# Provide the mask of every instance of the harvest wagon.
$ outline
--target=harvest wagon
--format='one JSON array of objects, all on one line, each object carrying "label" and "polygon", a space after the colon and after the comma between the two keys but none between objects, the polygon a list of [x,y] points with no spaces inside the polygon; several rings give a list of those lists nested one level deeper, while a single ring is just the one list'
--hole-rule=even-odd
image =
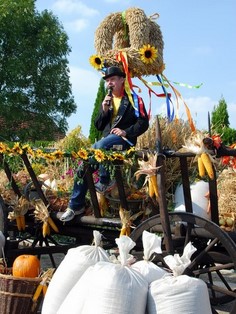
[{"label": "harvest wagon", "polygon": [[[154,256],[156,263],[166,266],[164,262],[163,257],[169,254],[182,253],[186,244],[191,241],[197,250],[192,259],[191,265],[185,270],[185,274],[194,277],[200,277],[205,281],[208,287],[212,306],[229,302],[232,304],[230,313],[236,313],[236,292],[224,275],[224,270],[236,270],[236,235],[234,230],[226,232],[219,227],[219,221],[216,178],[209,179],[209,195],[211,206],[211,220],[203,218],[192,213],[192,206],[188,168],[188,158],[195,156],[189,152],[182,153],[162,148],[162,143],[160,127],[157,118],[157,132],[156,136],[157,140],[156,150],[157,154],[156,166],[159,167],[157,173],[157,181],[159,189],[159,196],[158,205],[154,207],[151,217],[137,218],[134,222],[135,227],[130,236],[136,244],[132,253],[139,258],[142,251],[141,237],[144,230],[157,233],[163,237],[163,252]],[[42,230],[42,221],[36,220],[33,214],[34,208],[29,209],[25,216],[26,222],[26,228],[24,232],[19,232],[16,225],[16,221],[10,222],[7,216],[12,209],[7,206],[1,197],[1,208],[4,213],[4,233],[7,239],[5,247],[5,256],[10,265],[16,256],[23,254],[43,255],[48,254],[54,267],[56,266],[53,255],[55,253],[66,253],[69,248],[84,244],[91,244],[93,239],[93,230],[99,230],[103,235],[105,248],[110,249],[115,246],[115,238],[119,237],[122,224],[120,217],[102,217],[92,175],[92,170],[89,164],[86,165],[85,178],[88,184],[92,203],[93,213],[77,217],[72,221],[64,224],[58,219],[63,212],[53,210],[53,205],[43,192],[42,185],[35,173],[27,156],[24,152],[21,156],[33,182],[26,186],[24,192],[20,191],[13,177],[8,165],[1,155],[1,160],[8,178],[15,193],[20,197],[23,192],[27,199],[38,197],[47,208],[51,217],[57,226],[59,235],[74,238],[73,243],[61,244],[54,236],[56,232],[44,236]],[[165,158],[174,158],[179,160],[185,201],[186,212],[168,212],[167,207],[165,188]],[[122,168],[122,161],[116,161],[114,176],[118,187],[120,207],[127,209],[134,205],[126,198]],[[236,150],[230,149],[222,145],[216,149],[208,137],[206,143],[218,157],[225,156],[236,156]],[[137,152],[139,158],[146,158],[147,151]],[[212,313],[217,313],[214,309]]]}]

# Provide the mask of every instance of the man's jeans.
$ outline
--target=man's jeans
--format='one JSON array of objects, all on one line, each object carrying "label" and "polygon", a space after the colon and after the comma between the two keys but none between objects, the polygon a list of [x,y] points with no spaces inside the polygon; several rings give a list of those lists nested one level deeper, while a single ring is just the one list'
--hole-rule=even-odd
[{"label": "man's jeans", "polygon": [[[86,180],[81,179],[79,183],[75,180],[73,188],[73,190],[69,203],[69,207],[73,210],[79,209],[85,205],[85,197],[88,189]],[[93,145],[93,148],[98,149],[103,149],[108,150],[112,149],[114,145],[120,145],[122,146],[122,150],[127,150],[130,146],[128,143],[119,136],[113,134],[109,134],[107,137],[103,138],[97,142]],[[108,184],[110,180],[109,172],[103,167],[99,165],[99,172],[100,182],[103,184]],[[81,177],[81,174],[78,173],[78,176]]]}]

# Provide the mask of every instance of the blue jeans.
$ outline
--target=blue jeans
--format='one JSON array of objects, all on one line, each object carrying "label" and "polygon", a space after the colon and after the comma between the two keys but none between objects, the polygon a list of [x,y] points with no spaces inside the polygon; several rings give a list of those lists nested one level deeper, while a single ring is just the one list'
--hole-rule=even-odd
[{"label": "blue jeans", "polygon": [[[72,194],[69,203],[69,207],[73,210],[79,209],[85,205],[85,198],[88,188],[86,180],[82,180],[78,183],[75,179]],[[98,149],[103,149],[108,150],[112,149],[114,145],[122,145],[122,150],[127,150],[130,146],[128,143],[119,136],[113,134],[109,134],[107,137],[103,138],[97,142],[93,145],[93,148]],[[99,172],[100,182],[103,184],[108,184],[110,180],[109,172],[103,167],[99,165]],[[81,174],[78,173],[78,176],[81,177]]]}]

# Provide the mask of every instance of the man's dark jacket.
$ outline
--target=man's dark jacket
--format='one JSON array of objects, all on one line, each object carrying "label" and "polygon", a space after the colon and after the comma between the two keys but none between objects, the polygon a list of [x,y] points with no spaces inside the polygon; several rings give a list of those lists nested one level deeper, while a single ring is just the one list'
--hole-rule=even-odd
[{"label": "man's dark jacket", "polygon": [[112,109],[105,113],[102,109],[99,114],[95,120],[95,125],[98,130],[103,132],[103,136],[106,137],[110,133],[111,129],[116,128],[120,128],[126,132],[126,138],[132,142],[135,145],[137,141],[137,137],[144,133],[148,129],[149,125],[149,121],[145,107],[141,98],[139,96],[139,118],[135,114],[135,110],[131,103],[130,103],[127,95],[124,95],[121,101],[120,107],[119,107],[117,115],[115,119],[112,124],[112,117],[113,111]]}]

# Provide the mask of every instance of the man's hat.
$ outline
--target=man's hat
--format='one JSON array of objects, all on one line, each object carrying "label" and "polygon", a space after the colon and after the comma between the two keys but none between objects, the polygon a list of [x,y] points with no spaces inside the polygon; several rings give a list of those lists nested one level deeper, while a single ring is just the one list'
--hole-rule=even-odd
[{"label": "man's hat", "polygon": [[104,74],[103,79],[105,80],[110,77],[115,76],[126,77],[125,73],[123,72],[122,71],[119,67],[115,66],[110,66],[112,67],[107,68],[105,72],[105,76]]}]

